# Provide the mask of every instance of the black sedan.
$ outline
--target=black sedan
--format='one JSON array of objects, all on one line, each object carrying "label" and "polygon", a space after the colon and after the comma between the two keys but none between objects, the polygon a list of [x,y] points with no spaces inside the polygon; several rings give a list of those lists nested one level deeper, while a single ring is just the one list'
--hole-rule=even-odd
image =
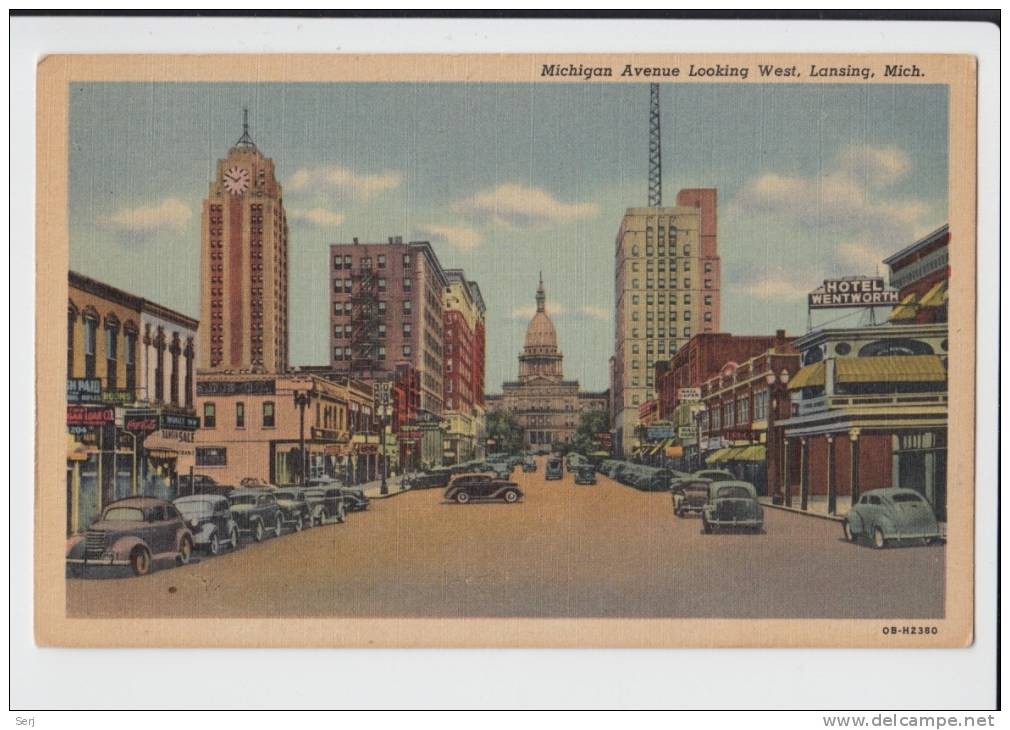
[{"label": "black sedan", "polygon": [[454,479],[444,494],[445,499],[460,504],[466,504],[472,501],[485,500],[502,500],[507,503],[512,504],[517,502],[524,496],[516,483],[484,474],[468,474],[458,476]]}]

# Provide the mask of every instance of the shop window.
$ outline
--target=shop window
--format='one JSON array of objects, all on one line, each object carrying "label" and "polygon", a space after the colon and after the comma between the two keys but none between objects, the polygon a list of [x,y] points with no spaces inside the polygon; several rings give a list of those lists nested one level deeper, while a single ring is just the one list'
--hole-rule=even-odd
[{"label": "shop window", "polygon": [[271,401],[267,401],[263,403],[262,410],[262,420],[263,428],[271,428],[275,427],[275,404]]},{"label": "shop window", "polygon": [[858,353],[860,357],[924,355],[934,354],[931,346],[924,342],[908,339],[894,339],[892,340],[883,340],[869,343],[861,348]]},{"label": "shop window", "polygon": [[156,351],[155,374],[154,372],[155,382],[155,400],[162,403],[164,399],[164,361],[165,341],[163,336],[160,332],[155,342]]},{"label": "shop window", "polygon": [[195,460],[197,466],[225,466],[227,463],[227,448],[200,447],[195,448]]},{"label": "shop window", "polygon": [[106,321],[104,332],[105,339],[106,361],[107,387],[112,390],[117,388],[118,352],[118,334],[119,328],[117,323],[110,321]]},{"label": "shop window", "polygon": [[68,310],[67,351],[67,377],[73,377],[74,355],[74,342],[75,324],[77,316],[75,310]]},{"label": "shop window", "polygon": [[241,429],[245,428],[245,404],[242,402],[237,402],[235,408],[235,427]]},{"label": "shop window", "polygon": [[212,402],[205,402],[203,408],[203,427],[209,429],[216,428],[216,405]]},{"label": "shop window", "polygon": [[136,389],[136,365],[137,343],[137,332],[126,331],[125,336],[125,375],[126,381],[125,385],[128,390],[132,392]]}]

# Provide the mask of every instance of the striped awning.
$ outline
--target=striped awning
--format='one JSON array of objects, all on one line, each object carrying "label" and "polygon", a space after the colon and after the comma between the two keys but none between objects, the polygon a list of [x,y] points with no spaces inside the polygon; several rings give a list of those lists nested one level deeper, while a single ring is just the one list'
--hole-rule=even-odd
[{"label": "striped awning", "polygon": [[705,464],[714,464],[725,460],[725,455],[733,450],[733,447],[724,447],[717,450],[708,455],[705,459]]},{"label": "striped awning", "polygon": [[824,362],[819,362],[811,365],[804,366],[793,376],[788,385],[788,390],[795,390],[807,387],[822,386],[825,384],[825,366]]},{"label": "striped awning", "polygon": [[948,297],[948,280],[943,280],[934,285],[920,300],[920,307],[933,307],[940,306],[946,302]]},{"label": "striped awning", "polygon": [[936,355],[915,355],[911,356],[893,356],[838,358],[836,362],[836,382],[841,383],[898,382],[944,382],[947,378],[947,372],[940,357]]},{"label": "striped awning", "polygon": [[900,303],[893,308],[888,321],[903,321],[915,318],[917,310],[916,297],[915,293],[910,293],[903,298]]},{"label": "striped awning", "polygon": [[765,461],[766,457],[766,450],[764,445],[750,445],[741,448],[741,450],[732,456],[730,460],[757,462]]}]

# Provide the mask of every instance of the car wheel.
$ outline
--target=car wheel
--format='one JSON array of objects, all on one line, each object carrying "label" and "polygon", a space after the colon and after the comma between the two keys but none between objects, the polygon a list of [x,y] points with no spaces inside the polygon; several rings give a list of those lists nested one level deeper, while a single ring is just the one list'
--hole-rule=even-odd
[{"label": "car wheel", "polygon": [[853,533],[850,522],[847,519],[843,524],[843,529],[845,538],[847,542],[856,542],[856,535]]},{"label": "car wheel", "polygon": [[461,491],[456,494],[455,499],[459,504],[467,504],[470,500],[470,496],[466,491]]},{"label": "car wheel", "polygon": [[275,537],[281,535],[283,527],[283,520],[282,515],[278,513],[276,517],[275,522],[274,531]]},{"label": "car wheel", "polygon": [[192,553],[193,545],[192,540],[188,535],[184,535],[180,542],[178,554],[176,560],[179,565],[185,565],[189,563]]},{"label": "car wheel", "polygon": [[254,541],[258,543],[262,541],[264,537],[264,527],[261,521],[257,520],[254,524],[253,531],[253,537]]},{"label": "car wheel", "polygon": [[511,489],[506,491],[504,495],[504,499],[506,503],[516,503],[519,499],[519,495],[517,491]]},{"label": "car wheel", "polygon": [[218,555],[220,551],[220,541],[216,532],[211,535],[210,540],[208,544],[207,551],[209,555],[214,556]]},{"label": "car wheel", "polygon": [[146,575],[149,571],[151,566],[151,556],[149,551],[144,546],[138,546],[131,552],[130,559],[130,565],[135,575],[140,576]]},{"label": "car wheel", "polygon": [[299,532],[303,530],[304,526],[304,521],[302,515],[298,515],[296,520],[294,524],[294,531]]},{"label": "car wheel", "polygon": [[239,532],[237,528],[233,527],[230,533],[230,545],[232,550],[236,549],[239,545]]},{"label": "car wheel", "polygon": [[874,548],[879,549],[886,547],[886,539],[884,533],[881,528],[877,527],[874,531],[873,538],[873,544]]}]

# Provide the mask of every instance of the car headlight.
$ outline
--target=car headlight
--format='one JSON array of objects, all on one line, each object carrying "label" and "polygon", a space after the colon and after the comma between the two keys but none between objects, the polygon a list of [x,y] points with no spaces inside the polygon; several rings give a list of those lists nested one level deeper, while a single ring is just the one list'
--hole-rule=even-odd
[{"label": "car headlight", "polygon": [[199,520],[195,519],[191,519],[189,522],[190,526],[194,529],[196,529],[199,525]]}]

